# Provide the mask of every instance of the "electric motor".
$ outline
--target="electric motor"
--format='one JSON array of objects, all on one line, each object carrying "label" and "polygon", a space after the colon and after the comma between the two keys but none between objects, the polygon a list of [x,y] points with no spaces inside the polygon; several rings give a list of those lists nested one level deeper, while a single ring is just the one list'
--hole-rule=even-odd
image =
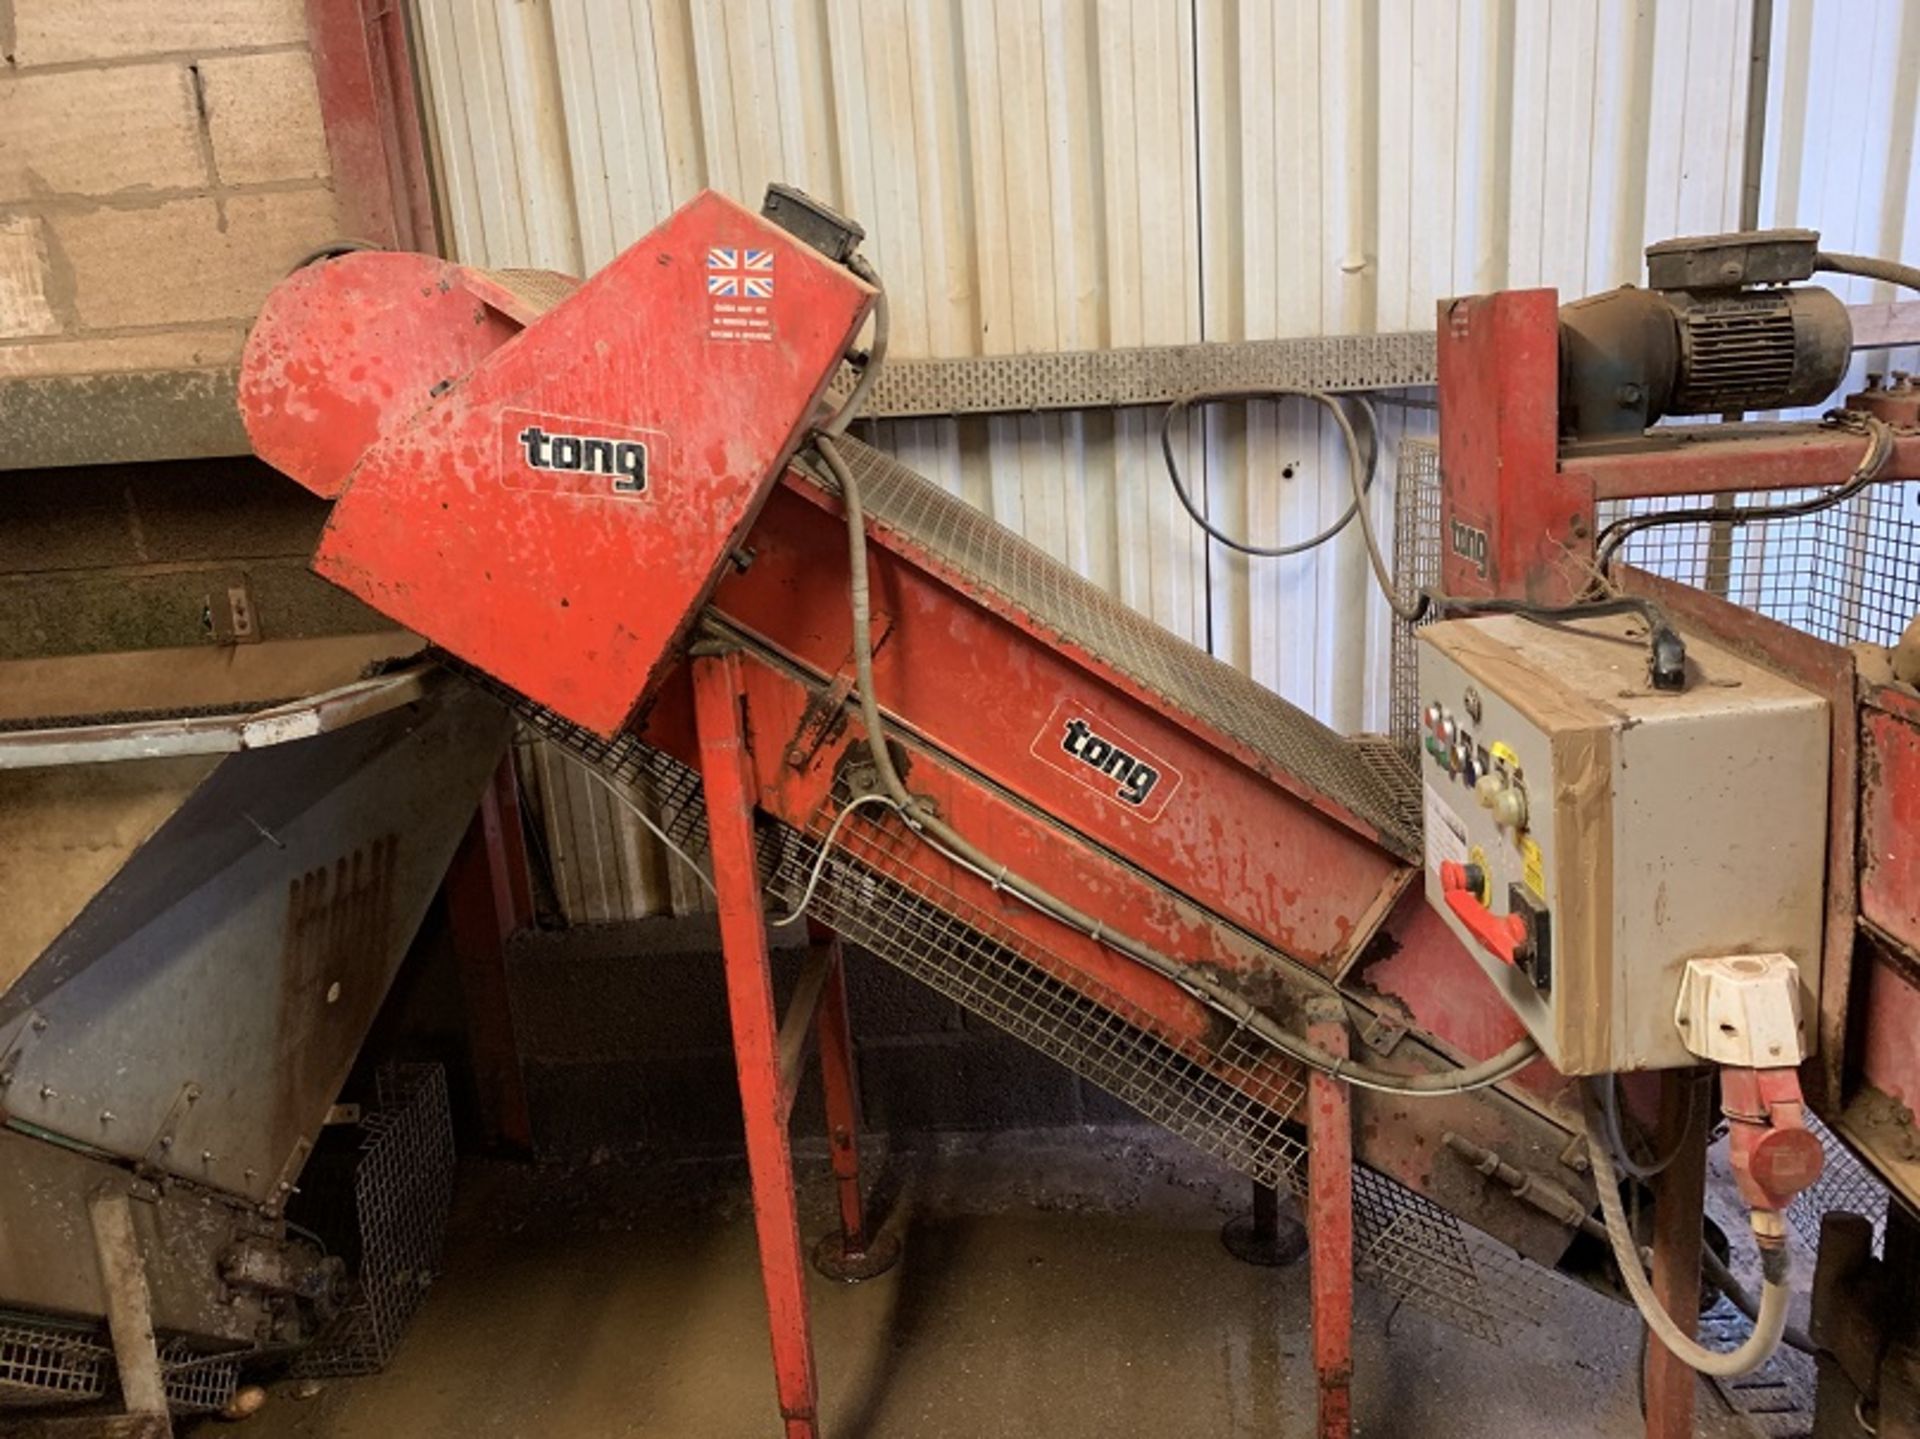
[{"label": "electric motor", "polygon": [[1844,376],[1851,352],[1851,326],[1845,306],[1827,290],[1790,283],[1812,275],[1818,239],[1812,231],[1775,231],[1666,241],[1648,249],[1650,288],[1626,287],[1569,304],[1561,310],[1561,425],[1564,435],[1577,440],[1631,440],[1663,416],[1715,414],[1814,405],[1832,393]]}]

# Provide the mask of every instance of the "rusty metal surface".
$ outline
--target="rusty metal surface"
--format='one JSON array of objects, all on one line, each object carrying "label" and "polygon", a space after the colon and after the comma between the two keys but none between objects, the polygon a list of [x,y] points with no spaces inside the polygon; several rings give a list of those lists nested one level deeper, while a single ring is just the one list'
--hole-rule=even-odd
[{"label": "rusty metal surface", "polygon": [[971,588],[990,592],[1063,642],[1078,647],[1163,700],[1171,710],[1249,750],[1275,768],[1361,817],[1393,846],[1409,854],[1417,852],[1418,831],[1408,831],[1401,801],[1351,742],[1238,671],[1182,641],[1004,527],[877,450],[846,441],[842,452],[860,483],[863,500],[874,522],[924,550]]},{"label": "rusty metal surface", "polygon": [[1860,816],[1860,913],[1911,954],[1920,957],[1920,700],[1889,688],[1880,702],[1863,708],[1861,722],[1862,809]]},{"label": "rusty metal surface", "polygon": [[135,853],[5,994],[0,1043],[10,1115],[74,1141],[263,1203],[284,1197],[331,1105],[507,738],[508,721],[493,701],[445,679],[420,703],[312,740],[244,752],[225,761]]},{"label": "rusty metal surface", "polygon": [[[6,1129],[0,1132],[0,1254],[0,1307],[85,1317],[90,1324],[105,1319],[106,1298],[94,1252],[86,1200],[99,1185],[124,1173],[116,1164]],[[269,1315],[259,1295],[241,1291],[235,1304],[226,1303],[218,1278],[220,1257],[237,1238],[256,1230],[249,1217],[230,1203],[183,1184],[136,1206],[135,1225],[144,1255],[155,1323],[164,1331],[214,1343],[251,1344],[261,1337]]]}]

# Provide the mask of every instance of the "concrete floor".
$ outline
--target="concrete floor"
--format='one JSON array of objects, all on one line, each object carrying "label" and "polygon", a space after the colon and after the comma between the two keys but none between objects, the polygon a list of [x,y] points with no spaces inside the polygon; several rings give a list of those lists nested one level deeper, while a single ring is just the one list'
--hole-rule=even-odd
[{"label": "concrete floor", "polygon": [[[1231,1260],[1216,1237],[1242,1186],[1162,1136],[1104,1131],[1078,1136],[1003,1136],[894,1159],[880,1180],[905,1257],[890,1275],[853,1288],[815,1278],[812,1291],[826,1433],[838,1439],[1022,1436],[1309,1436],[1313,1407],[1305,1265],[1262,1271]],[[384,1376],[331,1383],[304,1400],[283,1384],[256,1418],[220,1430],[245,1439],[369,1439],[373,1436],[716,1439],[778,1434],[750,1212],[736,1168],[684,1165],[639,1172],[611,1162],[566,1173],[488,1164],[465,1169],[446,1269]],[[1640,1434],[1633,1374],[1639,1328],[1627,1312],[1572,1285],[1553,1285],[1543,1323],[1493,1348],[1361,1288],[1356,1319],[1358,1432],[1370,1436],[1610,1438]],[[1703,1387],[1701,1439],[1760,1434]],[[817,1163],[803,1185],[809,1234],[826,1229],[831,1192]]]}]

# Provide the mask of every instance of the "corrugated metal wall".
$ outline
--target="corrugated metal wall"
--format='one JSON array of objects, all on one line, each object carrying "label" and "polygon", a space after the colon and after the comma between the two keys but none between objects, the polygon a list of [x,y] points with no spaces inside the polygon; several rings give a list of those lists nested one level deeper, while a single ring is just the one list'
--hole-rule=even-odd
[{"label": "corrugated metal wall", "polygon": [[[420,33],[452,242],[460,258],[591,271],[706,185],[753,203],[770,180],[794,182],[860,219],[893,300],[897,354],[960,355],[1430,327],[1438,297],[1507,285],[1554,284],[1573,294],[1636,279],[1647,240],[1737,227],[1743,175],[1750,0],[1321,0],[420,0]],[[1354,532],[1307,558],[1248,561],[1200,541],[1163,481],[1152,414],[1130,412],[880,424],[878,442],[1152,616],[1346,730],[1385,724],[1388,628]],[[1910,170],[1920,20],[1906,5],[1782,0],[1775,12],[1765,219],[1820,224],[1863,248],[1896,253],[1918,205]],[[1311,533],[1344,508],[1343,456],[1329,420],[1298,404],[1274,412],[1211,416],[1181,451],[1220,523],[1267,539]],[[546,760],[533,765],[575,918],[614,917],[672,903],[664,864],[599,797]],[[1387,455],[1405,428],[1431,429],[1429,412],[1383,404]],[[1391,524],[1385,484],[1375,514]]]}]

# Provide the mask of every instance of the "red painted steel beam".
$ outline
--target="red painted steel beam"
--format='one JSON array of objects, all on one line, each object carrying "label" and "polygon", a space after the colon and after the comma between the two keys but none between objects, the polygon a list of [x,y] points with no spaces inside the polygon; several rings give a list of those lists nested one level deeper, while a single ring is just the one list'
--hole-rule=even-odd
[{"label": "red painted steel beam", "polygon": [[[1742,436],[1734,427],[1700,426],[1698,436],[1669,445],[1621,454],[1568,456],[1559,466],[1563,476],[1589,487],[1596,501],[1827,487],[1846,482],[1864,455],[1867,439],[1857,433],[1806,428]],[[1896,439],[1895,450],[1882,475],[1886,481],[1920,478],[1920,436],[1906,435]]]},{"label": "red painted steel beam", "polygon": [[1558,463],[1558,298],[1555,290],[1538,288],[1442,301],[1438,316],[1437,374],[1444,401],[1440,410],[1442,591],[1455,596],[1505,596],[1545,603],[1564,603],[1585,586],[1582,556],[1592,554],[1592,494],[1582,477],[1561,474]]},{"label": "red painted steel beam", "polygon": [[[1317,1439],[1348,1439],[1351,1429],[1353,1290],[1353,1124],[1347,1085],[1317,1070],[1310,1076],[1308,1102],[1308,1219],[1313,1351],[1318,1388]],[[1345,1057],[1349,1043],[1344,1007],[1337,1001],[1315,1000],[1308,1012],[1307,1038],[1332,1054]]]},{"label": "red painted steel beam", "polygon": [[849,1254],[863,1253],[867,1244],[867,1223],[861,1191],[858,1144],[861,1122],[857,1080],[850,1028],[841,940],[830,932],[810,925],[811,943],[831,950],[827,979],[816,1015],[821,1072],[832,1165],[837,1184],[841,1243]]},{"label": "red painted steel beam", "polygon": [[724,967],[778,1397],[787,1439],[817,1439],[817,1387],[808,1300],[799,1231],[790,1140],[784,1118],[778,1034],[754,840],[753,814],[756,791],[745,737],[738,659],[729,655],[694,659],[692,677]]},{"label": "red painted steel beam", "polygon": [[482,1127],[487,1140],[526,1149],[532,1142],[530,1113],[511,1011],[506,966],[507,939],[533,922],[533,904],[512,755],[504,755],[452,860],[444,882],[451,938],[458,965],[465,1012],[468,1050],[474,1076]]}]

